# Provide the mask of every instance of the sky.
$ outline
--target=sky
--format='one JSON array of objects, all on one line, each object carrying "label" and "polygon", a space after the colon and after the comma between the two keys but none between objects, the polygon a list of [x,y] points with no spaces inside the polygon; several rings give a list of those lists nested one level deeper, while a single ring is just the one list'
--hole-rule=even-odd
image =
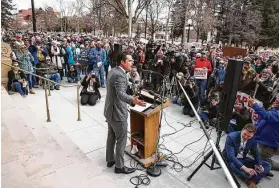
[{"label": "sky", "polygon": [[[55,6],[52,8],[57,9],[58,9],[58,4],[56,0],[34,0],[35,7],[37,8],[42,7],[46,4],[50,6]],[[31,0],[13,0],[14,5],[15,3],[15,8],[19,9],[18,10],[22,9],[26,9],[31,8]],[[64,0],[66,2],[71,0]]]}]

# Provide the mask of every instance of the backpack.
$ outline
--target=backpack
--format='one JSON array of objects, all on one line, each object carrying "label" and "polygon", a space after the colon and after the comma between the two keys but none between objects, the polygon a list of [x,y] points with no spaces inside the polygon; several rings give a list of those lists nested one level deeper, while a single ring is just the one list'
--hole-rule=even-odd
[{"label": "backpack", "polygon": [[41,50],[38,50],[37,55],[39,61],[42,62],[46,59],[45,58],[44,55],[43,55]]}]

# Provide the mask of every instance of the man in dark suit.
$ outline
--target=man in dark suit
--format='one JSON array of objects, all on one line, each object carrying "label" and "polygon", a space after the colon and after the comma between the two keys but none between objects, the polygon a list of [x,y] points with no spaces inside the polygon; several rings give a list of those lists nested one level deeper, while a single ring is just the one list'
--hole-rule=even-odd
[{"label": "man in dark suit", "polygon": [[[255,135],[256,129],[254,125],[250,123],[247,123],[242,130],[243,131],[232,132],[227,135],[225,146],[223,153],[225,161],[226,161],[229,168],[237,175],[241,178],[246,180],[246,182],[249,188],[256,188],[256,184],[270,171],[271,167],[270,163],[263,161],[260,156],[259,152],[257,148],[257,144],[253,136]],[[250,158],[248,154],[250,152],[254,159]]]},{"label": "man in dark suit", "polygon": [[[126,94],[128,83],[126,75],[126,71],[130,71],[133,64],[132,56],[124,52],[119,55],[118,66],[114,68],[108,73],[107,82],[107,92],[104,111],[104,115],[108,123],[108,136],[107,141],[106,156],[107,166],[112,167],[115,163],[115,173],[122,173],[127,174],[131,173],[135,171],[135,169],[129,168],[124,166],[124,154],[127,138],[127,125],[128,127],[127,119],[128,117],[127,104],[145,106],[145,102],[140,100],[137,98]],[[115,155],[114,152],[114,147],[115,149]]]}]

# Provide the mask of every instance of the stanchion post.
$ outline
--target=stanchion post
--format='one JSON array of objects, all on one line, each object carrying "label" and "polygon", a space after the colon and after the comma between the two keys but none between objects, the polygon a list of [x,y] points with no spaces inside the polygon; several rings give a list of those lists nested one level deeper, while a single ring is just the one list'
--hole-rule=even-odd
[{"label": "stanchion post", "polygon": [[77,98],[78,112],[78,117],[77,121],[81,121],[80,112],[80,104],[79,95],[79,91],[80,85],[77,85]]},{"label": "stanchion post", "polygon": [[51,96],[50,86],[51,88],[50,83],[48,80],[48,96]]},{"label": "stanchion post", "polygon": [[46,106],[47,118],[47,122],[51,122],[49,109],[49,105],[47,92],[46,81],[44,82],[45,86],[45,92]]}]

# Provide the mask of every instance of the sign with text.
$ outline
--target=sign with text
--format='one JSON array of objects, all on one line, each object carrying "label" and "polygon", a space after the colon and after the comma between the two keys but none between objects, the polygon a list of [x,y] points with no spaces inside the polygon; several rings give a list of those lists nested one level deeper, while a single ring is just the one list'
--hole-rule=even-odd
[{"label": "sign with text", "polygon": [[196,79],[207,79],[207,72],[208,72],[206,68],[195,68],[194,73],[195,80]]},{"label": "sign with text", "polygon": [[[252,120],[252,123],[255,125],[257,122],[259,118],[258,114],[256,113],[255,112],[252,107],[249,107],[248,104],[248,100],[250,95],[246,94],[247,93],[240,92],[238,91],[237,93],[236,100],[242,100],[244,103],[244,105],[247,109],[249,113]],[[255,102],[261,106],[263,106],[263,103],[260,101],[256,99],[255,98]]]}]

